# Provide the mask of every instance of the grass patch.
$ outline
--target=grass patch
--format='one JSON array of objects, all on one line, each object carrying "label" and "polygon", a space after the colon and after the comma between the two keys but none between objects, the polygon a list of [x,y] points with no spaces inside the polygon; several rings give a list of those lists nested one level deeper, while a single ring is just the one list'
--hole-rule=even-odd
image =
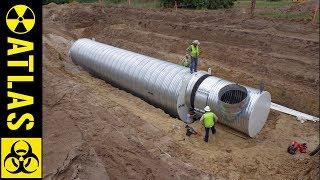
[{"label": "grass patch", "polygon": [[[135,8],[160,8],[161,6],[161,5],[160,1],[157,0],[145,2],[135,0],[131,0],[131,6]],[[127,1],[125,1],[125,5],[126,4],[128,5]]]},{"label": "grass patch", "polygon": [[[293,4],[294,3],[290,0],[272,1],[261,0],[257,0],[256,3],[256,8],[260,8],[265,9],[263,8],[271,9],[275,9],[285,7]],[[238,0],[235,5],[235,7],[250,7],[251,5],[251,1],[249,0]]]},{"label": "grass patch", "polygon": [[91,3],[100,2],[97,0],[73,0],[74,2],[85,3]]},{"label": "grass patch", "polygon": [[[298,21],[311,21],[313,17],[311,13],[261,13],[263,14],[258,14],[258,16],[270,18],[277,19],[291,20]],[[319,23],[319,15],[318,18],[317,16]]]}]

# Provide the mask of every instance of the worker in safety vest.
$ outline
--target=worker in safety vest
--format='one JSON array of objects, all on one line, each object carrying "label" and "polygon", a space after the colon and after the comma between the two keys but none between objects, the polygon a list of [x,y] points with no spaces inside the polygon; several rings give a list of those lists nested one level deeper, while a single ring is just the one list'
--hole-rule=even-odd
[{"label": "worker in safety vest", "polygon": [[198,40],[194,40],[190,46],[186,49],[187,52],[188,53],[186,54],[191,56],[190,73],[192,74],[193,72],[197,72],[198,59],[200,50],[199,49],[200,42]]},{"label": "worker in safety vest", "polygon": [[212,132],[212,134],[215,134],[216,130],[215,129],[215,124],[218,118],[217,117],[212,111],[211,113],[211,110],[209,106],[207,106],[204,108],[205,112],[202,116],[200,120],[201,123],[202,121],[205,128],[205,134],[204,141],[207,142],[208,142],[210,128]]}]

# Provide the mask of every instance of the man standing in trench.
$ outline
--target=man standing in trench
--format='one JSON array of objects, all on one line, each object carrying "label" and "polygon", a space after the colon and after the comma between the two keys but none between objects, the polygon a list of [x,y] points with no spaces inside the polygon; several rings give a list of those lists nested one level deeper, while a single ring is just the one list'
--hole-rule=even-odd
[{"label": "man standing in trench", "polygon": [[198,40],[194,40],[190,46],[186,49],[187,53],[187,55],[190,55],[191,56],[190,73],[192,74],[193,72],[197,72],[198,59],[199,53],[199,48],[200,42]]},{"label": "man standing in trench", "polygon": [[207,142],[208,142],[209,134],[210,128],[211,130],[213,135],[214,133],[215,135],[216,130],[215,129],[215,123],[217,120],[218,119],[216,115],[212,112],[211,111],[210,107],[208,106],[207,106],[204,108],[205,112],[202,116],[200,120],[200,122],[202,122],[205,128],[205,134],[204,141]]}]

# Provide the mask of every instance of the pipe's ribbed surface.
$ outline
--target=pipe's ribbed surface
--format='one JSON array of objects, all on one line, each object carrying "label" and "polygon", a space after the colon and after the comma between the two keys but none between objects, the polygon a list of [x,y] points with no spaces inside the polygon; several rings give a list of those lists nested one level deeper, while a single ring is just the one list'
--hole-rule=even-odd
[{"label": "pipe's ribbed surface", "polygon": [[190,76],[188,68],[183,67],[169,62],[163,61],[150,57],[111,46],[87,39],[80,39],[74,43],[70,51],[71,58],[78,64],[84,67],[94,74],[125,89],[138,95],[151,102],[152,104],[160,106],[169,112],[173,115],[177,115],[177,100],[182,80],[184,76]]},{"label": "pipe's ribbed surface", "polygon": [[239,85],[214,76],[210,76],[203,72],[199,72],[190,74],[188,68],[122,49],[111,46],[87,39],[79,39],[73,45],[70,50],[70,55],[73,61],[100,77],[147,100],[151,103],[161,107],[171,115],[178,116],[185,122],[190,122],[185,119],[188,108],[192,107],[200,113],[207,104],[219,117],[219,122],[253,137],[261,130],[268,116],[271,103],[271,97],[269,93],[265,91],[261,92],[259,90]]}]

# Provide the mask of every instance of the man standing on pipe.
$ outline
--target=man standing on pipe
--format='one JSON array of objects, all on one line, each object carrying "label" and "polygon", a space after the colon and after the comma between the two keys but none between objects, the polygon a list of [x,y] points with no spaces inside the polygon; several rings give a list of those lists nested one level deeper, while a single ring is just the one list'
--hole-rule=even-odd
[{"label": "man standing on pipe", "polygon": [[198,59],[199,53],[199,48],[200,42],[198,40],[194,40],[190,46],[186,49],[187,53],[187,55],[190,55],[191,56],[190,73],[192,74],[193,72],[197,72]]},{"label": "man standing on pipe", "polygon": [[216,130],[215,129],[215,123],[217,120],[218,119],[216,115],[212,112],[211,111],[210,107],[208,106],[207,106],[204,108],[205,112],[202,116],[200,120],[201,123],[202,121],[205,128],[205,134],[204,141],[207,142],[208,142],[209,134],[210,128],[211,130],[213,135],[214,133],[215,135]]}]

